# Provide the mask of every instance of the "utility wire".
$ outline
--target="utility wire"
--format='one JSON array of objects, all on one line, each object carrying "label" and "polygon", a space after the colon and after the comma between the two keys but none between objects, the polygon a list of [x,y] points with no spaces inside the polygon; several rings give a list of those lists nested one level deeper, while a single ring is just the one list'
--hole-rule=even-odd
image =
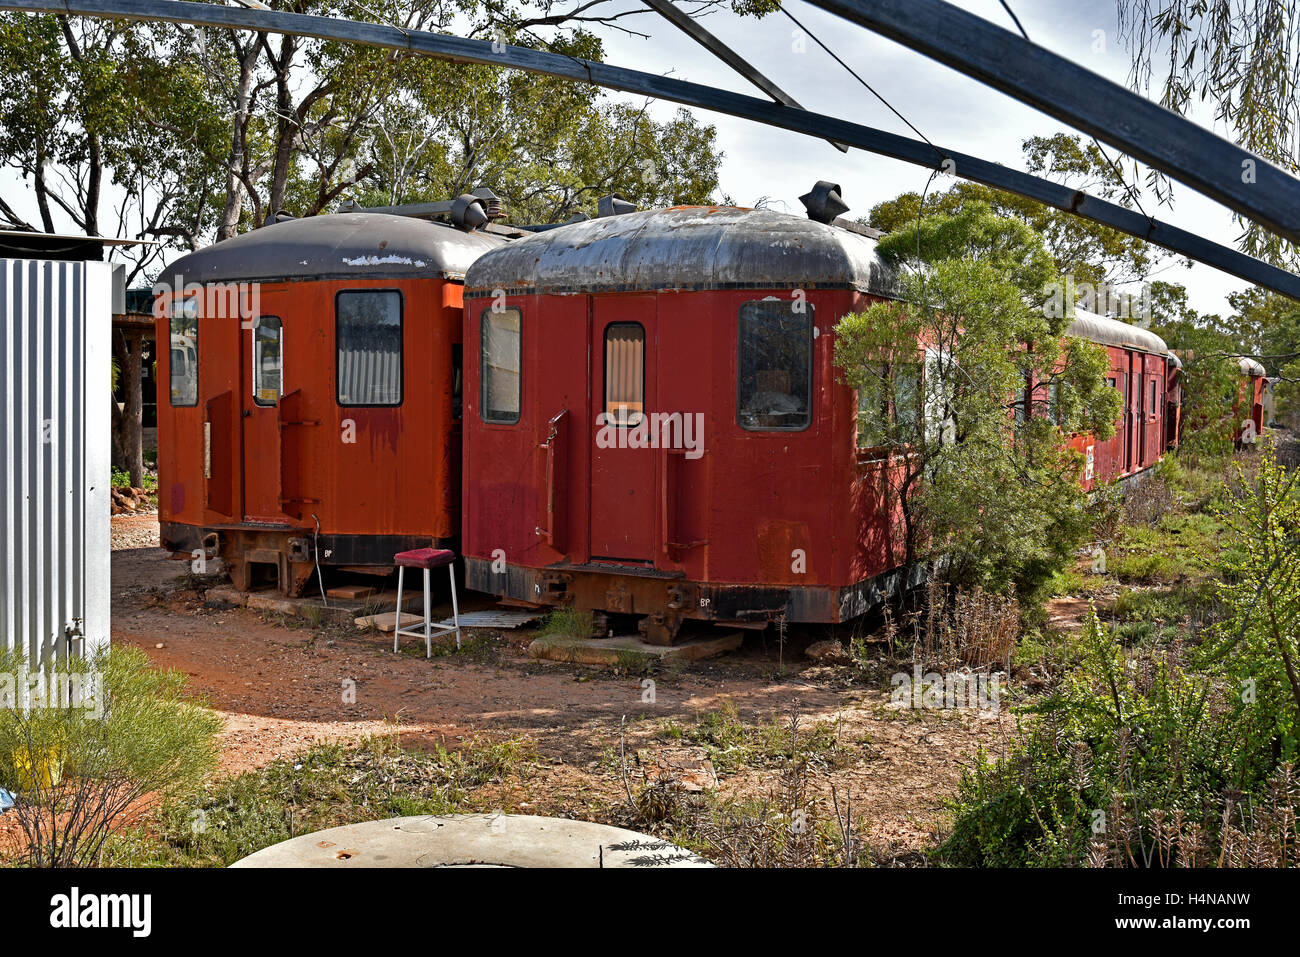
[{"label": "utility wire", "polygon": [[820,38],[801,22],[782,5],[781,11],[802,31],[806,34],[864,87],[883,104],[908,127],[936,151],[942,161],[948,159],[930,140],[897,109],[860,75],[824,43]]},{"label": "utility wire", "polygon": [[[1134,187],[1130,186],[1123,172],[1111,158],[1097,138],[1093,135],[1092,140],[1108,164],[1120,180],[1122,186],[1141,212],[1148,220],[1150,225],[1154,228],[1155,220],[1146,212]],[[1027,41],[1032,42],[1019,19],[1006,0],[1000,0],[1001,5],[1010,17],[1021,34]]]}]

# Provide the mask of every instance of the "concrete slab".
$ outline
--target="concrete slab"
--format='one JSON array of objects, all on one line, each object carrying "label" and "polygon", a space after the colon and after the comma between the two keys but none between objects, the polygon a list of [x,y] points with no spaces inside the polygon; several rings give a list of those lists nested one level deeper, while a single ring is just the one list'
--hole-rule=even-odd
[{"label": "concrete slab", "polygon": [[[462,613],[459,617],[461,629],[474,628],[513,629],[530,622],[541,616],[539,612],[523,611],[504,609],[489,609]],[[376,628],[381,631],[391,633],[394,629],[394,617],[391,611],[384,613],[359,617],[355,619],[355,624],[362,629]],[[405,614],[400,627],[406,628],[423,622],[422,614]],[[432,624],[443,627],[454,627],[454,620],[449,617],[441,620],[434,621]]]},{"label": "concrete slab", "polygon": [[415,868],[459,866],[549,868],[712,867],[710,863],[687,850],[648,835],[606,825],[529,815],[478,814],[464,815],[401,817],[342,826],[296,837],[257,852],[231,865],[235,868]]},{"label": "concrete slab", "polygon": [[[331,598],[326,605],[317,594],[295,598],[286,598],[274,590],[242,592],[228,585],[218,585],[207,590],[205,599],[225,602],[258,610],[305,618],[318,616],[323,620],[347,623],[354,621],[360,611],[368,607],[378,607],[381,615],[387,613],[391,617],[396,607],[395,591],[362,601],[353,599]],[[407,610],[422,607],[422,593],[403,594],[403,607]]]},{"label": "concrete slab", "polygon": [[537,638],[528,646],[528,653],[535,658],[573,663],[606,666],[617,666],[637,661],[639,655],[645,659],[667,661],[673,660],[694,661],[716,656],[739,648],[743,640],[742,632],[724,632],[719,635],[693,639],[671,646],[652,645],[632,636],[618,636],[610,638],[576,638],[560,635],[549,635]]}]

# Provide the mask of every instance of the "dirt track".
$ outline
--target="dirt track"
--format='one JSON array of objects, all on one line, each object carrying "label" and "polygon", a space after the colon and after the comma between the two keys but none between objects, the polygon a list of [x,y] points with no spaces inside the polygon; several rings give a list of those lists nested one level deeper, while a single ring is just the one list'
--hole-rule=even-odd
[{"label": "dirt track", "polygon": [[[1011,717],[985,718],[962,711],[899,712],[886,708],[888,678],[876,689],[851,682],[846,668],[815,665],[788,647],[782,672],[775,643],[751,636],[741,651],[682,671],[655,675],[655,703],[643,703],[640,679],[530,659],[523,652],[532,631],[500,632],[470,653],[431,659],[391,652],[391,636],[342,629],[295,627],[244,608],[210,608],[178,583],[186,568],[158,550],[156,516],[118,516],[113,521],[113,639],[143,647],[159,666],[179,669],[225,718],[222,767],[230,773],[258,766],[325,740],[353,740],[391,730],[396,720],[408,745],[478,736],[522,736],[536,742],[539,764],[501,800],[522,808],[579,814],[583,807],[620,800],[623,781],[607,755],[617,752],[620,716],[628,716],[628,749],[657,746],[656,732],[664,718],[687,724],[731,701],[746,721],[784,713],[797,700],[804,719],[838,721],[841,738],[858,749],[858,760],[814,783],[825,792],[831,782],[868,816],[873,843],[905,853],[931,845],[944,800],[953,793],[961,769],[981,747],[999,752],[1015,723]],[[769,788],[774,782],[768,772],[744,772],[724,779],[723,787],[738,793]],[[344,703],[344,682],[356,681],[355,703]]]}]

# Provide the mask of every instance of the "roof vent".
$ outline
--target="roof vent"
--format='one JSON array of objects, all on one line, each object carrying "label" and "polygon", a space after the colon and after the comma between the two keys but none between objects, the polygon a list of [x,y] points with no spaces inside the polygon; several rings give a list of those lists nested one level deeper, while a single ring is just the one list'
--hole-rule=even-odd
[{"label": "roof vent", "polygon": [[294,215],[281,209],[269,212],[261,225],[267,226],[296,219]]},{"label": "roof vent", "polygon": [[450,212],[453,223],[458,227],[467,231],[471,231],[485,225],[489,220],[489,215],[483,206],[486,201],[467,193],[459,196],[453,201]]},{"label": "roof vent", "polygon": [[841,185],[819,180],[810,192],[800,197],[810,219],[823,224],[831,224],[838,217],[849,211],[849,207],[843,201],[840,194]]},{"label": "roof vent", "polygon": [[618,194],[611,194],[598,200],[598,217],[606,217],[626,214],[637,211],[637,206]]}]

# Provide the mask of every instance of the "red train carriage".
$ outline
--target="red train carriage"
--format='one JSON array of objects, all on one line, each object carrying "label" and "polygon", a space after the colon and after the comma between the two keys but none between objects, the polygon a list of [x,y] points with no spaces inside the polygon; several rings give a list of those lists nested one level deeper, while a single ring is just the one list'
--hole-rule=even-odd
[{"label": "red train carriage", "polygon": [[1181,360],[1171,350],[1167,357],[1165,421],[1166,449],[1172,449],[1177,447],[1181,433],[1181,418],[1183,367]]},{"label": "red train carriage", "polygon": [[902,547],[872,481],[845,481],[845,476],[869,476],[884,465],[856,448],[856,393],[838,380],[832,365],[832,329],[839,318],[892,294],[894,280],[865,231],[768,211],[721,207],[691,207],[633,213],[576,224],[521,240],[478,259],[467,276],[464,554],[468,587],[516,600],[638,615],[648,640],[668,644],[685,618],[758,626],[780,616],[791,622],[835,622],[855,617],[898,585]]},{"label": "red train carriage", "polygon": [[1168,418],[1177,415],[1178,394],[1176,388],[1170,399],[1171,380],[1176,385],[1176,371],[1180,366],[1160,337],[1146,329],[1076,308],[1076,317],[1067,329],[1067,334],[1101,345],[1106,349],[1109,359],[1107,384],[1118,391],[1123,402],[1113,438],[1098,441],[1091,433],[1072,436],[1068,444],[1085,455],[1083,486],[1091,490],[1096,484],[1126,479],[1156,464],[1169,444]]},{"label": "red train carriage", "polygon": [[496,236],[399,216],[353,212],[277,223],[198,251],[172,264],[158,279],[159,341],[172,344],[160,357],[159,377],[170,384],[168,400],[159,403],[159,511],[163,546],[186,556],[199,548],[221,557],[239,589],[269,579],[286,595],[299,595],[316,565],[389,566],[397,550],[452,542],[459,532],[461,281],[473,260],[504,241]]},{"label": "red train carriage", "polygon": [[1239,357],[1238,362],[1242,376],[1242,381],[1234,407],[1236,420],[1234,439],[1238,444],[1253,444],[1263,431],[1265,420],[1264,413],[1265,391],[1267,386],[1266,369],[1257,361],[1247,357]]}]

